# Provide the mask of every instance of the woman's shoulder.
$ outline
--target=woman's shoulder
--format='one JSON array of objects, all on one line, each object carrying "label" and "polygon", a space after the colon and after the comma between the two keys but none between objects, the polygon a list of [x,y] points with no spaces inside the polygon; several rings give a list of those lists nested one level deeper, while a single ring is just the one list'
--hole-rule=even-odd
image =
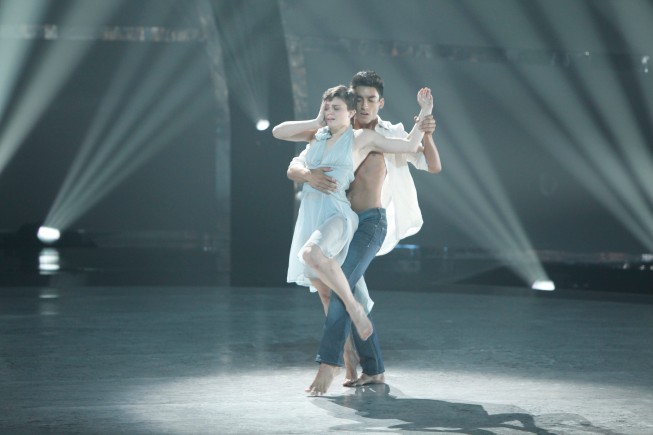
[{"label": "woman's shoulder", "polygon": [[311,141],[325,141],[331,137],[331,134],[328,127],[327,128],[326,126],[321,128],[316,131],[311,139]]}]

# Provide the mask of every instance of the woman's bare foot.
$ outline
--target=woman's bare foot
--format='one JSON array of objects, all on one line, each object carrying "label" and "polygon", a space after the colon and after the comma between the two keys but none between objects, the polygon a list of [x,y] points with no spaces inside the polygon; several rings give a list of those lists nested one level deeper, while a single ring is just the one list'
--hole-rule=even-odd
[{"label": "woman's bare foot", "polygon": [[371,336],[373,332],[373,327],[371,322],[367,316],[361,304],[357,302],[354,302],[354,305],[351,310],[347,309],[347,310],[359,336],[363,341],[367,340]]},{"label": "woman's bare foot", "polygon": [[333,380],[340,370],[340,367],[327,364],[323,363],[320,363],[318,371],[315,378],[313,382],[305,391],[309,393],[313,396],[319,396],[323,395],[327,391]]},{"label": "woman's bare foot", "polygon": [[358,378],[357,369],[359,362],[359,358],[355,348],[353,344],[352,336],[350,334],[346,341],[344,348],[344,354],[345,372],[346,370],[345,378],[343,382],[343,386],[350,387],[354,386]]},{"label": "woman's bare foot", "polygon": [[368,375],[363,372],[357,380],[352,386],[360,386],[372,384],[380,384],[385,383],[384,377],[383,373],[375,375]]}]

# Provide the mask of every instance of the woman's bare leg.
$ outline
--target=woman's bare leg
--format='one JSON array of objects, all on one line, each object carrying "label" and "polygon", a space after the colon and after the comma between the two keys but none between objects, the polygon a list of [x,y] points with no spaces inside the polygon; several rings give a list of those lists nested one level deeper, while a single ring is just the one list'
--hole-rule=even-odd
[{"label": "woman's bare leg", "polygon": [[341,299],[361,339],[365,340],[369,338],[373,331],[373,327],[362,306],[354,297],[347,280],[339,264],[333,259],[328,258],[323,254],[321,249],[316,245],[309,245],[302,250],[302,257],[306,264],[316,272],[319,278],[326,286],[334,291]]},{"label": "woman's bare leg", "polygon": [[316,288],[322,304],[324,309],[325,315],[328,313],[328,309],[330,300],[331,289],[322,282],[318,280],[312,280],[311,283]]}]

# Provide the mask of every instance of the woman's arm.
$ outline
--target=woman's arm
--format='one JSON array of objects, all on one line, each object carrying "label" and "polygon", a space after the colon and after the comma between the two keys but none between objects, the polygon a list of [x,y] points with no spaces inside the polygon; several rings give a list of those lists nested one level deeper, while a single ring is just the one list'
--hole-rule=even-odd
[{"label": "woman's arm", "polygon": [[432,114],[433,104],[433,100],[430,88],[421,88],[417,95],[417,101],[420,108],[420,113],[415,119],[415,123],[411,131],[408,136],[410,138],[414,134],[425,131],[419,128],[421,123],[427,116]]},{"label": "woman's arm", "polygon": [[369,152],[396,153],[416,153],[420,148],[420,143],[423,136],[423,132],[419,131],[408,138],[388,138],[372,130],[364,129],[356,131],[355,142],[355,150],[363,155],[367,155]]},{"label": "woman's arm", "polygon": [[275,126],[272,131],[273,136],[278,139],[295,142],[310,142],[313,138],[317,130],[322,126],[315,120],[306,120],[302,121],[286,121]]},{"label": "woman's arm", "polygon": [[322,102],[319,112],[316,118],[312,120],[294,121],[285,121],[275,126],[272,131],[273,136],[278,139],[296,142],[307,142],[312,140],[317,130],[326,125],[324,118],[324,102]]},{"label": "woman's arm", "polygon": [[[420,151],[420,143],[424,135],[423,131],[415,126],[406,139],[396,138],[387,138],[371,130],[361,130],[357,132],[357,139],[355,146],[360,155],[364,156],[373,151],[391,153],[414,153]],[[429,88],[421,88],[417,95],[417,100],[420,106],[420,113],[418,117],[418,124],[423,119],[431,114],[433,105],[431,92]]]}]

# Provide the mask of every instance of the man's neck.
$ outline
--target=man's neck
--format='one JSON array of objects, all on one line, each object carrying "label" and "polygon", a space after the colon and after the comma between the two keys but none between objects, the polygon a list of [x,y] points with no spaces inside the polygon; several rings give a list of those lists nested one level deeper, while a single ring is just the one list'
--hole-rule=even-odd
[{"label": "man's neck", "polygon": [[376,126],[378,123],[378,117],[372,121],[366,124],[363,124],[356,120],[354,122],[354,128],[357,129],[367,129],[374,130]]}]

